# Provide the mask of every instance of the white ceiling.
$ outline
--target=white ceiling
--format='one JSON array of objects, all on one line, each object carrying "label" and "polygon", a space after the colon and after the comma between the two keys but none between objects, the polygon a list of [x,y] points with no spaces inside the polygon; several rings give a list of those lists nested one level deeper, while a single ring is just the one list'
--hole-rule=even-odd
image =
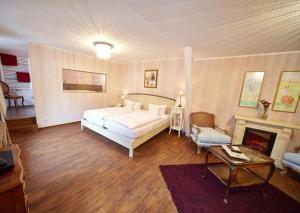
[{"label": "white ceiling", "polygon": [[92,55],[96,55],[92,42],[99,40],[104,40],[115,45],[113,60],[122,62],[177,57],[182,55],[184,46],[192,46],[195,57],[214,57],[300,50],[300,0],[50,0],[0,0],[0,49],[26,50],[28,42],[35,42]]}]

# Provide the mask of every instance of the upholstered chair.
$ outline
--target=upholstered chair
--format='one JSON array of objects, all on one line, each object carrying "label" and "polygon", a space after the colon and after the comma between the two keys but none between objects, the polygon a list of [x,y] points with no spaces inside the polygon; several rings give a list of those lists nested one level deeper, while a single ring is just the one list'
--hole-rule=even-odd
[{"label": "upholstered chair", "polygon": [[298,147],[295,147],[295,153],[293,153],[289,152],[285,153],[283,158],[282,163],[285,168],[285,172],[286,172],[286,168],[289,168],[298,173],[300,173],[300,155],[299,150],[300,152],[300,146],[296,146]]},{"label": "upholstered chair", "polygon": [[20,99],[21,99],[22,103],[21,101],[23,108],[24,106],[24,97],[22,96],[14,95],[10,93],[10,89],[8,85],[8,84],[4,83],[6,82],[1,81],[0,82],[5,99],[8,99],[9,106],[11,106],[11,104],[10,100],[13,100],[16,108],[18,108],[18,105],[17,100]]},{"label": "upholstered chair", "polygon": [[228,134],[227,136],[227,131],[219,128],[219,127],[215,125],[215,116],[216,115],[205,112],[195,112],[190,114],[190,125],[191,131],[190,136],[191,140],[197,144],[198,150],[197,148],[197,153],[200,153],[200,151],[202,147],[206,148],[210,146],[216,145],[229,144],[231,143],[231,138]]}]

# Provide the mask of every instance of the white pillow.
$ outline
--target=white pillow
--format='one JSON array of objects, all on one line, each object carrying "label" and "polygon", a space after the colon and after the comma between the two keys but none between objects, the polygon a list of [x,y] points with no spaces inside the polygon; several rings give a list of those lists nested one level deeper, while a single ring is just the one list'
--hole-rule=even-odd
[{"label": "white pillow", "polygon": [[149,105],[149,109],[150,109],[150,105],[151,105],[151,107],[155,107],[160,109],[159,110],[158,115],[165,115],[166,113],[166,111],[167,105],[159,105],[150,104]]},{"label": "white pillow", "polygon": [[136,110],[141,110],[142,104],[141,102],[134,102],[133,110],[138,111]]},{"label": "white pillow", "polygon": [[165,115],[166,113],[166,111],[167,105],[158,105],[156,106],[160,107],[160,115]]},{"label": "white pillow", "polygon": [[151,113],[155,115],[160,115],[161,108],[157,105],[151,104],[149,104],[149,109],[148,109],[150,113]]},{"label": "white pillow", "polygon": [[134,102],[129,100],[125,100],[125,107],[131,110],[133,110],[134,104]]}]

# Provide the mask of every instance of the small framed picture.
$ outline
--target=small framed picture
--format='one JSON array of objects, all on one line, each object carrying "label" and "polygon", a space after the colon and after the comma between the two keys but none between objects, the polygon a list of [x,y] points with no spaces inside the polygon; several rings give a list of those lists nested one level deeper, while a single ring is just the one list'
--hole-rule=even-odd
[{"label": "small framed picture", "polygon": [[262,85],[264,76],[264,72],[262,71],[248,71],[250,72],[246,72],[245,75],[242,90],[241,92],[239,106],[243,107],[247,107],[256,108],[258,103],[259,98]]},{"label": "small framed picture", "polygon": [[157,88],[157,82],[158,74],[158,70],[145,70],[144,77],[144,87],[147,88]]},{"label": "small framed picture", "polygon": [[281,74],[280,80],[279,80],[275,97],[273,107],[273,111],[289,112],[292,113],[296,112],[297,106],[299,101],[300,91],[300,71],[283,71]]}]

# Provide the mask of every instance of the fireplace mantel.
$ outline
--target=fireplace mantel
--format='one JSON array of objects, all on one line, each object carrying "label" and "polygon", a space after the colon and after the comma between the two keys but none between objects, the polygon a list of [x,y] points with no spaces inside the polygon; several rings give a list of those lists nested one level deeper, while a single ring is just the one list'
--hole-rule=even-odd
[{"label": "fireplace mantel", "polygon": [[282,121],[278,121],[265,119],[261,119],[259,118],[246,116],[237,114],[237,115],[234,116],[236,120],[243,120],[253,122],[269,125],[280,127],[293,129],[298,130],[300,130],[300,125],[293,123]]},{"label": "fireplace mantel", "polygon": [[283,168],[281,163],[283,155],[284,154],[290,140],[293,130],[300,130],[300,125],[293,123],[289,123],[289,122],[269,120],[261,119],[255,117],[251,117],[237,114],[234,117],[236,120],[235,130],[233,139],[232,144],[238,145],[242,144],[244,136],[245,131],[247,127],[250,128],[267,131],[269,132],[273,132],[277,134],[275,142],[273,147],[272,152],[270,157],[274,159],[276,167]]}]

